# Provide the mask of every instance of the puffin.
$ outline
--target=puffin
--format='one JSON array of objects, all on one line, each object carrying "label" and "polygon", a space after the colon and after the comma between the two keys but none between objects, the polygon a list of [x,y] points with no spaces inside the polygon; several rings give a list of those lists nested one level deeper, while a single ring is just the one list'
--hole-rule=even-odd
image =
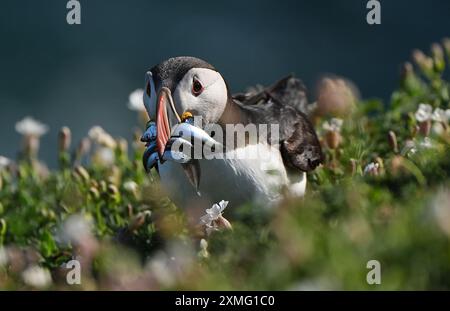
[{"label": "puffin", "polygon": [[[267,87],[253,87],[242,93],[232,94],[225,79],[216,68],[204,60],[194,57],[183,56],[168,59],[146,71],[143,101],[150,120],[141,140],[147,144],[143,157],[144,168],[149,171],[154,167],[158,172],[163,189],[174,203],[183,207],[210,208],[214,203],[224,200],[234,207],[251,202],[267,206],[274,206],[286,193],[301,198],[305,193],[308,173],[323,163],[324,158],[316,132],[308,117],[308,104],[305,85],[291,74]],[[244,133],[238,143],[239,130],[244,131],[256,128],[257,140]],[[191,147],[197,145],[210,146],[194,156]],[[209,150],[219,156],[207,157],[204,150]],[[227,136],[232,129],[238,132]]]}]

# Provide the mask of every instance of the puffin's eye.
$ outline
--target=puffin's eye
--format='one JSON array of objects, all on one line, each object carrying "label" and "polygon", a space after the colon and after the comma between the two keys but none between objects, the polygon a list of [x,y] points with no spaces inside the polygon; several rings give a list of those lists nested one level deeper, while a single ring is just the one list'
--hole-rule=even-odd
[{"label": "puffin's eye", "polygon": [[146,89],[146,93],[148,97],[151,97],[151,89],[150,82],[147,82]]},{"label": "puffin's eye", "polygon": [[192,88],[192,92],[194,96],[199,96],[203,91],[203,86],[199,80],[195,78],[193,79]]}]

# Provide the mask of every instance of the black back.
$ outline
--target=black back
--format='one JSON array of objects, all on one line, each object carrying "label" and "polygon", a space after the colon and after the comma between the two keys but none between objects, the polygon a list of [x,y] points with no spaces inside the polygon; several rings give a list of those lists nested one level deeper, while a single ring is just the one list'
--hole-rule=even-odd
[{"label": "black back", "polygon": [[[279,137],[280,151],[286,167],[303,171],[308,171],[312,170],[325,160],[314,128],[307,115],[307,107],[308,103],[306,95],[306,89],[301,81],[292,76],[289,76],[266,88],[257,87],[244,94],[238,94],[233,96],[233,100],[246,114],[250,123],[259,124],[279,124]],[[271,142],[270,131],[269,132],[269,142]]]}]

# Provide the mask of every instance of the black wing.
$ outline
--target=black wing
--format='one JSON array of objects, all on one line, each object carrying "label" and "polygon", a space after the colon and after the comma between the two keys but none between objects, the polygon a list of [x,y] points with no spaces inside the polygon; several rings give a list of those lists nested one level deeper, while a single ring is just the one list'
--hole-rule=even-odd
[{"label": "black wing", "polygon": [[320,144],[313,126],[307,116],[308,110],[308,103],[305,86],[300,80],[291,76],[282,79],[271,86],[266,88],[258,86],[249,90],[248,92],[234,95],[233,98],[243,111],[247,111],[247,115],[251,123],[260,124],[279,124],[280,133],[279,140],[281,154],[286,167],[303,171],[310,171],[316,168],[319,164],[323,162],[323,156]]},{"label": "black wing", "polygon": [[306,88],[301,80],[297,79],[292,74],[274,83],[272,86],[266,87],[259,85],[250,88],[244,93],[233,94],[233,98],[244,105],[254,105],[260,103],[261,101],[266,102],[272,100],[277,102],[282,105],[288,105],[303,113],[308,114],[308,102],[306,94]]}]

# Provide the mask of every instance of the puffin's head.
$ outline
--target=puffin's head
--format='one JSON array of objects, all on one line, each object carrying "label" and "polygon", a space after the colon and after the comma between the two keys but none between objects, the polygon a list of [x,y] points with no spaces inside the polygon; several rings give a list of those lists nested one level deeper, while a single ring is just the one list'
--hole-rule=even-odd
[{"label": "puffin's head", "polygon": [[177,123],[187,111],[193,116],[197,116],[201,117],[204,124],[211,123],[217,123],[225,109],[228,98],[228,91],[226,83],[220,73],[210,64],[200,59],[192,57],[175,57],[167,60],[155,66],[145,74],[144,103],[149,116],[157,122],[158,142],[158,150],[161,154],[165,145],[170,137],[171,126]]}]

